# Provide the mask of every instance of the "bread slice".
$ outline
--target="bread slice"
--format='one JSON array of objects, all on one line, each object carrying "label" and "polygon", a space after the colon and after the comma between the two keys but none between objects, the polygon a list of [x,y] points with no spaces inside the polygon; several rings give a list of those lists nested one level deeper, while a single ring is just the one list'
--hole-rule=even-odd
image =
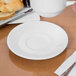
[{"label": "bread slice", "polygon": [[5,20],[13,16],[14,16],[15,12],[6,13],[0,12],[0,20]]},{"label": "bread slice", "polygon": [[22,1],[20,0],[0,0],[0,11],[3,12],[8,13],[9,12],[18,11],[24,7],[24,5]]}]

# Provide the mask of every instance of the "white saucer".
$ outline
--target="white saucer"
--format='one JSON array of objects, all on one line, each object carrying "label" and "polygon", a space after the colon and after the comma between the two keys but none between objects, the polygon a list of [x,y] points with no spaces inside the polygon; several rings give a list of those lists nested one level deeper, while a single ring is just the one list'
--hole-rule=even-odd
[{"label": "white saucer", "polygon": [[60,27],[55,24],[47,22],[41,21],[30,21],[32,22],[27,22],[16,27],[10,32],[7,39],[7,43],[10,50],[15,54],[21,57],[34,60],[41,60],[48,59],[54,57],[58,55],[62,52],[63,52],[66,47],[68,43],[68,37],[65,31]]}]

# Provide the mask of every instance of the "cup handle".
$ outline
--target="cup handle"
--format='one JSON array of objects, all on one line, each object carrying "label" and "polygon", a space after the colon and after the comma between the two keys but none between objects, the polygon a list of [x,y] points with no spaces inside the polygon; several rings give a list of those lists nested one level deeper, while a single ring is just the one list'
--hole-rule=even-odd
[{"label": "cup handle", "polygon": [[66,6],[69,6],[74,4],[75,2],[76,4],[76,1],[67,1]]}]

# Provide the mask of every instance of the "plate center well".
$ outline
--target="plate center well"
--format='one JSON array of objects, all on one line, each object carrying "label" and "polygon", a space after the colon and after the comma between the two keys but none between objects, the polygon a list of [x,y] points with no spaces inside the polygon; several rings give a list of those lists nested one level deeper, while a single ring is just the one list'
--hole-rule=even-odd
[{"label": "plate center well", "polygon": [[36,35],[38,36],[33,36],[28,39],[27,44],[28,47],[35,50],[40,49],[44,49],[49,43],[49,38],[45,35]]}]

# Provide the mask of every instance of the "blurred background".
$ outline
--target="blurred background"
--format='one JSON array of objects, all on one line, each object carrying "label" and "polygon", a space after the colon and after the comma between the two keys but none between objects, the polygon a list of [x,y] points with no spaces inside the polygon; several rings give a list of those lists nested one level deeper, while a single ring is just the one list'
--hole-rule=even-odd
[{"label": "blurred background", "polygon": [[30,0],[23,0],[24,6],[26,7],[30,6]]}]

